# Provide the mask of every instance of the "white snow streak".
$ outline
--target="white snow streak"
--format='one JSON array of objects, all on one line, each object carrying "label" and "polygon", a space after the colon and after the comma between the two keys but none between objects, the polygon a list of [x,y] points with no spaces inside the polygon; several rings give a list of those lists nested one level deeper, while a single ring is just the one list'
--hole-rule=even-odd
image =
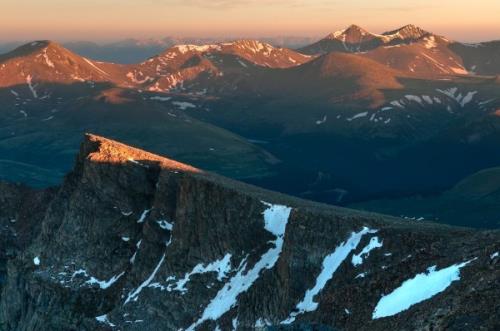
[{"label": "white snow streak", "polygon": [[364,235],[368,233],[373,233],[377,230],[372,230],[366,227],[364,227],[360,232],[353,232],[347,241],[340,244],[333,253],[326,256],[323,261],[323,266],[322,270],[316,279],[316,282],[314,287],[306,291],[305,295],[302,301],[297,304],[296,311],[293,311],[287,319],[281,322],[281,324],[289,324],[293,323],[298,315],[316,310],[318,306],[318,303],[314,301],[315,296],[319,294],[326,284],[333,276],[336,271],[352,250],[356,249],[356,248]]},{"label": "white snow streak", "polygon": [[261,271],[265,269],[272,269],[280,256],[284,240],[285,230],[291,210],[291,208],[283,205],[275,205],[264,202],[261,202],[269,207],[263,212],[264,218],[264,228],[276,236],[275,240],[271,242],[274,246],[261,256],[260,260],[249,270],[245,272],[247,265],[246,258],[239,266],[237,274],[230,279],[206,307],[200,319],[190,326],[187,330],[193,330],[205,321],[210,320],[217,320],[228,311],[237,303],[237,299],[240,294],[247,291],[259,277]]},{"label": "white snow streak", "polygon": [[101,281],[95,278],[96,277],[91,277],[90,280],[86,281],[85,284],[93,285],[96,284],[102,289],[106,289],[113,285],[115,282],[125,274],[125,270],[118,275],[113,276],[110,280],[106,281]]},{"label": "white snow streak", "polygon": [[137,301],[139,295],[143,288],[147,287],[149,285],[156,275],[156,274],[163,263],[166,255],[165,252],[162,257],[150,276],[133,292],[128,294],[128,296],[125,302],[124,301],[124,305],[126,304],[132,300]]},{"label": "white snow streak", "polygon": [[143,223],[145,220],[148,214],[151,210],[152,209],[147,209],[145,210],[144,210],[140,217],[140,219],[136,222],[139,223]]},{"label": "white snow streak", "polygon": [[29,75],[26,77],[26,81],[30,90],[32,93],[34,98],[37,99],[38,97],[37,91],[35,89],[33,84],[32,83],[32,77],[33,76]]},{"label": "white snow streak", "polygon": [[352,120],[360,118],[365,117],[368,115],[368,112],[361,112],[363,113],[359,113],[349,118],[347,118],[347,121],[352,121]]},{"label": "white snow streak", "polygon": [[84,60],[94,68],[96,69],[103,74],[107,76],[109,76],[109,74],[98,67],[92,62],[89,60],[85,58],[83,58]]}]

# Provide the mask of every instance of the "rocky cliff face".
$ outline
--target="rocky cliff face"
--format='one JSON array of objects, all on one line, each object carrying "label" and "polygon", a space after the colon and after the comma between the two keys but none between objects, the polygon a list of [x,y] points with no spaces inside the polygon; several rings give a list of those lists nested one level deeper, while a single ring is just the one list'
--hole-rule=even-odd
[{"label": "rocky cliff face", "polygon": [[[0,300],[0,330],[248,330],[252,329],[287,330],[452,330],[477,329],[492,330],[498,327],[500,287],[499,231],[482,232],[404,220],[317,204],[266,191],[223,178],[101,137],[87,135],[73,171],[57,191],[32,192],[27,189],[4,184],[0,192],[0,217],[10,244],[3,242],[2,255],[7,267]],[[23,214],[23,236],[7,233],[15,230],[9,220]]]}]

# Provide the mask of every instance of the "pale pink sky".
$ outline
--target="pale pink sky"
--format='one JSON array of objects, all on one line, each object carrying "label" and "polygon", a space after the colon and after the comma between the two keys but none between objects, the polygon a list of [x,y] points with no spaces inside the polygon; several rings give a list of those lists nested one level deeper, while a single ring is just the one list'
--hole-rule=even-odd
[{"label": "pale pink sky", "polygon": [[382,32],[410,23],[456,40],[469,41],[500,39],[500,0],[418,0],[377,0],[352,0],[348,1],[326,0],[2,0],[0,19],[0,41],[17,40],[52,39],[61,41],[72,40],[89,40],[100,41],[127,38],[161,37],[170,35],[185,36],[250,37],[284,35],[305,36],[322,36],[353,23],[360,25],[373,32]]}]

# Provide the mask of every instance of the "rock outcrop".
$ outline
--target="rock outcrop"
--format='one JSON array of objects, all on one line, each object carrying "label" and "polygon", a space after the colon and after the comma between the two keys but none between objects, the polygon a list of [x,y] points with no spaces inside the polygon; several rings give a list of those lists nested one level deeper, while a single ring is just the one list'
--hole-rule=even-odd
[{"label": "rock outcrop", "polygon": [[27,189],[4,184],[0,192],[0,218],[10,230],[10,218],[23,215],[23,236],[9,236],[16,253],[1,255],[7,262],[7,271],[0,298],[0,330],[240,330],[261,329],[278,330],[493,330],[498,327],[500,287],[500,233],[496,231],[483,232],[406,220],[323,205],[293,198],[240,183],[94,135],[86,135],[74,169],[57,191],[32,192]]}]

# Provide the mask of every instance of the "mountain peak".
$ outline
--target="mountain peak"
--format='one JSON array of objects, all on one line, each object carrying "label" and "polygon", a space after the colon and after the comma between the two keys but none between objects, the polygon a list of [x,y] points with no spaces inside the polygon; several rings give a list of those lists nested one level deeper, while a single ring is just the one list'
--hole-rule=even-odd
[{"label": "mountain peak", "polygon": [[352,24],[347,27],[346,31],[353,31],[364,32],[368,32],[365,29],[360,26],[355,24]]},{"label": "mountain peak", "polygon": [[21,57],[35,57],[41,54],[47,54],[47,51],[50,51],[50,53],[55,54],[70,53],[70,51],[66,49],[62,46],[55,42],[48,40],[38,40],[40,41],[35,41],[22,45],[7,53],[0,56],[0,60],[4,60],[4,61]]},{"label": "mountain peak", "polygon": [[366,36],[371,35],[371,33],[359,26],[355,24],[350,24],[347,28],[340,30],[334,32],[328,35],[325,39],[347,39]]},{"label": "mountain peak", "polygon": [[418,26],[411,24],[409,24],[394,30],[386,32],[383,33],[384,36],[399,37],[401,39],[418,39],[422,37],[431,34]]},{"label": "mountain peak", "polygon": [[86,133],[81,146],[78,158],[80,161],[87,159],[93,162],[103,163],[118,164],[134,163],[139,164],[144,163],[144,165],[155,164],[167,169],[174,170],[179,170],[194,173],[202,172],[200,170],[188,165],[163,157],[123,144],[94,134]]},{"label": "mountain peak", "polygon": [[34,41],[23,45],[18,48],[22,48],[31,49],[35,51],[47,48],[54,49],[58,49],[65,48],[59,44],[58,43],[51,40],[37,40],[39,41]]}]

